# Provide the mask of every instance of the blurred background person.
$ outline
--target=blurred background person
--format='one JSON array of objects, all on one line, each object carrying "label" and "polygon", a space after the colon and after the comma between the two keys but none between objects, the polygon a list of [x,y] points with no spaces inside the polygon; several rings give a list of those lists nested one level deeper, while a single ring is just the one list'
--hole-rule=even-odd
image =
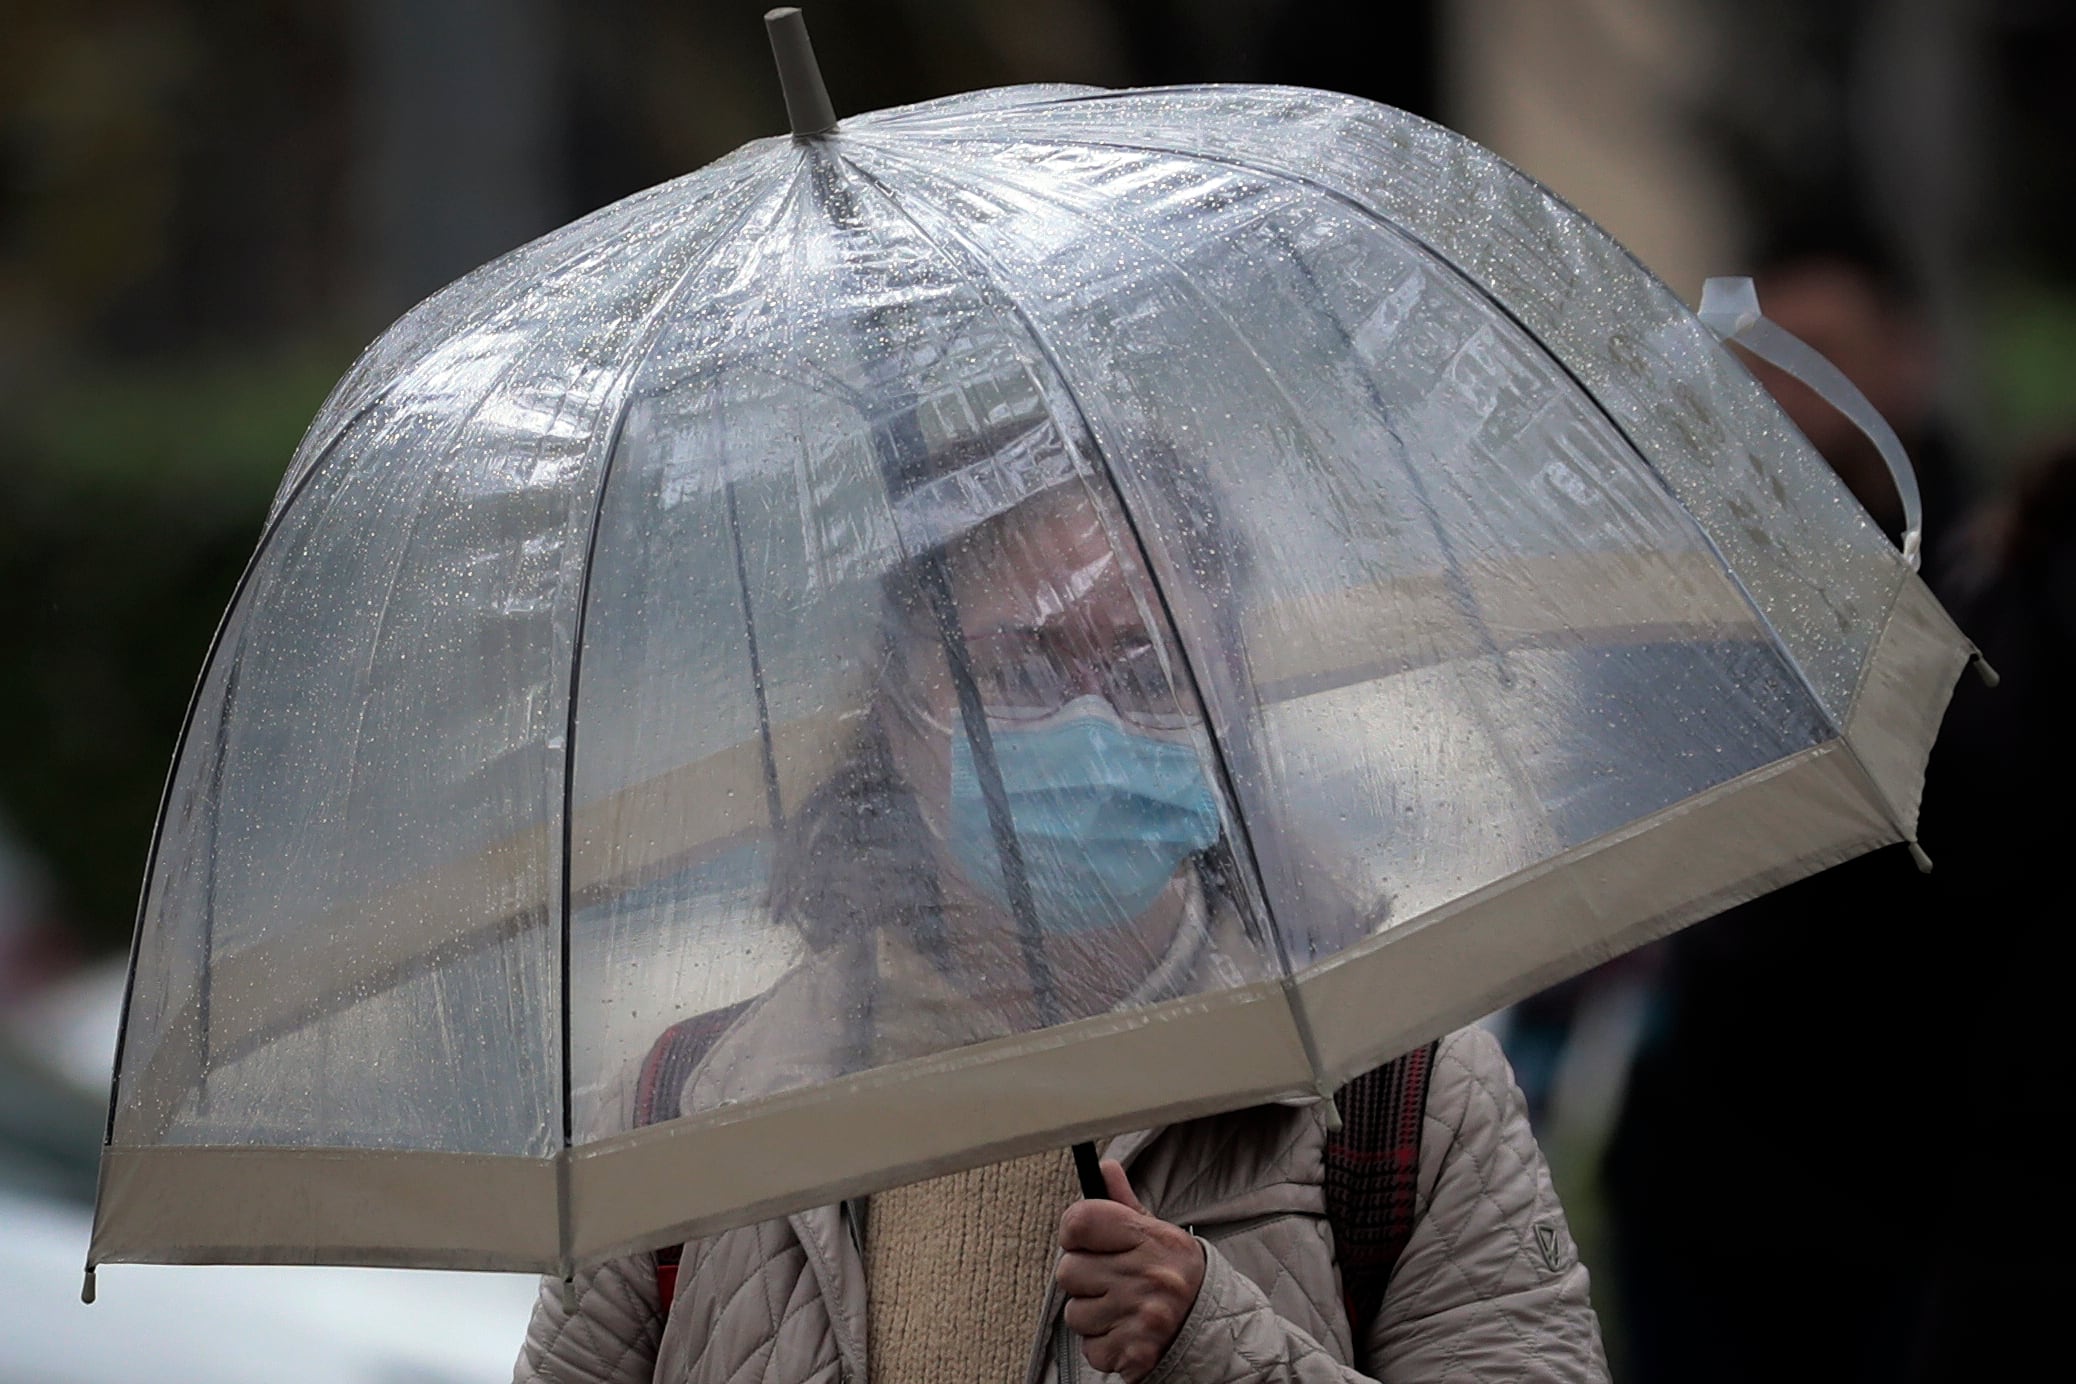
[{"label": "blurred background person", "polygon": [[[1525,1079],[1543,1138],[1590,1259],[1618,1379],[1973,1378],[1991,1361],[2040,1360],[2049,1346],[2020,1295],[2000,1322],[1983,1314],[2019,1273],[2040,1263],[1969,1201],[1969,1157],[1941,1152],[1986,1138],[1967,1110],[2029,1109],[2011,1132],[2020,1149],[2045,1113],[2015,1089],[2032,1063],[1998,1064],[1987,1052],[2030,1053],[2042,997],[2012,979],[2045,973],[2043,916],[2069,912],[2068,887],[2036,869],[2038,834],[2065,814],[2018,786],[2056,762],[2052,728],[1965,677],[1931,769],[1920,836],[1940,866],[1927,880],[1899,848],[1851,863],[1518,1006],[1495,1020]],[[1452,121],[1576,201],[1692,301],[1706,274],[1755,273],[1763,308],[1851,375],[1906,439],[1925,495],[1925,575],[1973,635],[2054,647],[2052,623],[2021,617],[2009,558],[1984,551],[1967,516],[1974,494],[2001,492],[2015,454],[2065,415],[2076,367],[2065,326],[2072,212],[2068,85],[2048,74],[2073,54],[2067,7],[2017,3],[1663,0],[1466,0],[1447,11]],[[1899,533],[1898,501],[1871,443],[1801,386],[1748,361],[1879,524]],[[2001,1146],[1993,1159],[2014,1197],[2045,1191]],[[2052,490],[2044,481],[1999,504],[1998,514],[2045,512]],[[2035,766],[1985,741],[1985,723],[2014,743],[2043,739]],[[1969,572],[2000,572],[1974,593]]]},{"label": "blurred background person", "polygon": [[[1661,944],[1659,981],[1604,1163],[1615,1273],[1624,1299],[1631,1380],[1778,1378],[1900,1379],[1911,1361],[1934,1262],[1923,1213],[1908,1210],[1924,1193],[1925,1167],[1907,1151],[1924,1104],[1960,1095],[1974,1057],[1947,1022],[1967,988],[1957,981],[1944,897],[1899,845],[1850,861],[1701,923]],[[1922,313],[1893,270],[1845,235],[1786,241],[1754,267],[1761,306],[1771,318],[1827,355],[1889,418],[1917,465],[1928,533],[1942,554],[1953,550],[1957,479],[1934,417],[1934,350]],[[1874,445],[1806,387],[1755,361],[1758,375],[1877,522],[1899,537],[1902,505]],[[1929,805],[1920,838],[1945,857]],[[1928,555],[1925,575],[1939,588],[1945,564]],[[1934,750],[1939,763],[1956,748],[1951,727]]]},{"label": "blurred background person", "polygon": [[[1952,1193],[1932,1197],[1924,1220],[1933,1243],[1919,1251],[1930,1271],[1909,1379],[1980,1379],[2034,1368],[2058,1349],[2055,1327],[2072,1277],[2048,1224],[2026,1211],[2055,1181],[2043,1168],[2038,1143],[2061,1105],[2066,1032],[2058,1019],[2068,955],[2066,920],[2076,913],[2076,894],[2066,869],[2067,785],[2076,780],[2076,741],[2069,688],[2076,684],[2076,435],[2049,444],[2021,465],[2016,486],[1981,513],[1946,585],[1948,605],[2003,679],[1994,691],[1966,678],[1958,690],[1929,769],[1924,825],[1939,843],[1936,935],[1926,941],[1953,964],[1940,1003],[1919,1019],[1947,1048],[1916,1096],[1918,1108],[1934,1115],[1930,1167],[1945,1162]],[[1959,930],[1988,937],[1986,946],[1954,946]]]}]

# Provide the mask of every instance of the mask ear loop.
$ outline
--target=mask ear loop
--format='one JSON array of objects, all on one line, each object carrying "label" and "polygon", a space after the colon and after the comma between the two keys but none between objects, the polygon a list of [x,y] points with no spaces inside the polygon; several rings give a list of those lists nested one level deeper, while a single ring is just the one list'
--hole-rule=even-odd
[{"label": "mask ear loop", "polygon": [[1719,276],[1705,281],[1698,319],[1724,341],[1737,344],[1806,385],[1851,422],[1875,445],[1887,468],[1904,511],[1905,529],[1901,543],[1901,554],[1913,572],[1919,568],[1923,521],[1920,491],[1908,454],[1893,429],[1852,381],[1813,348],[1763,315],[1752,278]]}]

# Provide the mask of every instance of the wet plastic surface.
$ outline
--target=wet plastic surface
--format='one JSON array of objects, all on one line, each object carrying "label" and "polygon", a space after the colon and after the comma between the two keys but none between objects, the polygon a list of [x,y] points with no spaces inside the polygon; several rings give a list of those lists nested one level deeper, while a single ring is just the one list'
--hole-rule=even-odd
[{"label": "wet plastic surface", "polygon": [[1481,149],[1394,111],[1320,93],[1241,88],[1110,94],[1036,87],[849,119],[827,139],[766,141],[529,244],[428,300],[368,351],[311,426],[201,685],[154,852],[118,1090],[115,1142],[414,1148],[537,1156],[627,1127],[641,1058],[672,1023],[747,1005],[685,1096],[684,1113],[1067,1020],[1276,977],[1836,734],[1904,566],[1727,351],[1609,239]]}]

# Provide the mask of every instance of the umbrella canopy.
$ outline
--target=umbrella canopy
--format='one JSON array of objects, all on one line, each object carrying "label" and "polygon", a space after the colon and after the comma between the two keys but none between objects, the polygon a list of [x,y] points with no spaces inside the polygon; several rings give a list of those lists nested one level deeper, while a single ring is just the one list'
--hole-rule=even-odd
[{"label": "umbrella canopy", "polygon": [[207,663],[170,781],[143,898],[92,1260],[415,1263],[549,1271],[1044,1145],[1321,1089],[1560,976],[1788,880],[1913,834],[1923,762],[1967,645],[1905,562],[1712,332],[1603,233],[1495,156],[1437,126],[1346,96],[1250,86],[1119,92],[1042,87],[957,96],[758,144],[531,243],[432,297],[381,337],[334,391],[295,457]]}]

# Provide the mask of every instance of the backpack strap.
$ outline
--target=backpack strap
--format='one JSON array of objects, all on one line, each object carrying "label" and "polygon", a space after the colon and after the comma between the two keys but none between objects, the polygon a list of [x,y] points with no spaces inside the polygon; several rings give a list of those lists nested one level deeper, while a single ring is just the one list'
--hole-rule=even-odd
[{"label": "backpack strap", "polygon": [[[637,1127],[664,1122],[679,1116],[684,1082],[749,1004],[745,1002],[696,1015],[671,1026],[655,1041],[642,1063],[638,1077],[633,1122]],[[662,1312],[666,1319],[674,1299],[682,1245],[656,1250],[656,1280]]]},{"label": "backpack strap", "polygon": [[1326,1139],[1324,1192],[1348,1318],[1358,1349],[1379,1310],[1393,1269],[1414,1228],[1420,1144],[1427,1090],[1438,1042],[1431,1042],[1350,1081],[1334,1096],[1344,1125]]}]

